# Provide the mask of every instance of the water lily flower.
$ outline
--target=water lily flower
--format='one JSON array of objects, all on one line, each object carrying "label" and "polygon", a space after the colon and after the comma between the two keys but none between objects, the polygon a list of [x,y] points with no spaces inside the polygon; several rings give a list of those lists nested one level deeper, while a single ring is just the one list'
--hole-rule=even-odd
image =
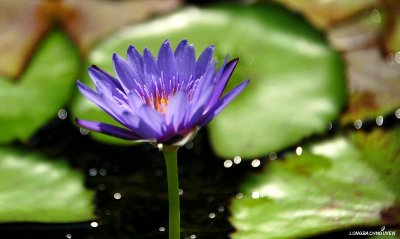
[{"label": "water lily flower", "polygon": [[217,62],[213,58],[214,46],[208,46],[196,60],[194,47],[185,40],[181,41],[176,48],[174,53],[171,48],[170,43],[167,39],[161,46],[156,60],[148,48],[144,49],[143,55],[138,52],[136,48],[132,46],[128,47],[126,60],[114,53],[113,62],[116,78],[95,66],[89,67],[89,74],[96,87],[96,92],[78,80],[78,88],[83,95],[111,116],[124,127],[119,127],[100,122],[94,122],[80,119],[76,120],[80,126],[88,129],[124,139],[138,141],[146,141],[154,144],[177,145],[181,146],[194,136],[199,128],[205,125],[222,111],[247,85],[249,81],[244,81],[228,93],[221,97],[229,79],[239,59],[234,59],[228,62],[226,58],[219,70],[216,70]]}]

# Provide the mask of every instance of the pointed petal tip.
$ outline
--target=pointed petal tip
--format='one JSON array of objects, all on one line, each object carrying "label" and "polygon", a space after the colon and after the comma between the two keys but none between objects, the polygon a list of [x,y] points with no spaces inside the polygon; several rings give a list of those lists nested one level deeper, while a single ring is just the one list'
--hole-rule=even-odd
[{"label": "pointed petal tip", "polygon": [[140,136],[131,130],[108,124],[100,122],[84,120],[80,119],[76,118],[78,119],[75,119],[76,124],[80,126],[89,130],[101,133],[115,137],[122,139],[129,140],[143,140],[143,137]]},{"label": "pointed petal tip", "polygon": [[114,61],[119,60],[123,57],[119,56],[115,51],[112,56],[112,60]]},{"label": "pointed petal tip", "polygon": [[88,72],[90,73],[96,71],[101,71],[101,70],[98,66],[94,65],[92,65],[88,67]]},{"label": "pointed petal tip", "polygon": [[87,88],[87,86],[78,79],[77,82],[77,86],[80,91],[82,88]]},{"label": "pointed petal tip", "polygon": [[235,58],[228,62],[228,64],[232,62],[233,63],[237,64],[239,61],[239,57],[238,57],[236,58]]},{"label": "pointed petal tip", "polygon": [[163,45],[169,46],[170,44],[170,43],[169,39],[165,39],[163,43]]},{"label": "pointed petal tip", "polygon": [[144,50],[144,54],[151,54],[151,52],[148,47],[145,47]]},{"label": "pointed petal tip", "polygon": [[129,45],[127,49],[127,54],[130,54],[136,52],[136,48],[132,45]]}]

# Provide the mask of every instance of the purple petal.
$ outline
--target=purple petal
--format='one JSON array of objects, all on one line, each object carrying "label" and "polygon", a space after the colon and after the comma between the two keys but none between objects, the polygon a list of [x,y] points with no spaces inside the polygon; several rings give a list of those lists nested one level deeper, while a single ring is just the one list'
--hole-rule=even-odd
[{"label": "purple petal", "polygon": [[181,55],[180,55],[176,58],[178,70],[179,77],[179,81],[181,85],[181,88],[186,88],[188,84],[192,77],[192,81],[195,76],[196,66],[195,51],[193,46],[191,45],[187,45],[183,51]]},{"label": "purple petal", "polygon": [[123,106],[124,107],[129,107],[127,99],[127,97],[123,91],[117,88],[112,87],[111,90],[112,97],[118,102],[118,104]]},{"label": "purple petal", "polygon": [[231,101],[239,95],[248,84],[249,80],[243,82],[236,87],[228,93],[220,100],[204,115],[204,119],[203,122],[201,122],[200,126],[204,126],[206,124],[219,114]]},{"label": "purple petal", "polygon": [[121,124],[125,126],[125,122],[124,120],[121,116],[119,111],[123,111],[123,107],[119,106],[117,101],[110,99],[109,100],[110,96],[111,93],[106,90],[103,89],[106,93],[102,96],[97,93],[90,88],[79,81],[77,81],[78,88],[81,93],[89,100],[95,104]]},{"label": "purple petal", "polygon": [[[156,141],[159,136],[159,132],[156,132],[153,128],[148,125],[148,123],[143,120],[144,115],[142,112],[141,115],[139,110],[138,109],[138,114],[131,114],[133,113],[127,111],[123,112],[124,118],[125,118],[127,123],[126,126],[128,128],[141,137],[150,141]],[[139,116],[140,113],[140,118]]]},{"label": "purple petal", "polygon": [[126,129],[111,125],[105,123],[89,121],[86,120],[76,119],[76,123],[82,127],[90,130],[103,133],[112,136],[123,139],[132,140],[141,140],[142,138],[131,131]]},{"label": "purple petal", "polygon": [[162,75],[164,83],[165,89],[167,95],[170,94],[171,90],[176,84],[176,77],[177,69],[175,57],[172,51],[170,44],[168,40],[166,40],[162,45],[159,51],[158,57],[157,60],[158,67]]},{"label": "purple petal", "polygon": [[136,75],[134,76],[136,80],[142,84],[143,84],[144,80],[143,62],[143,58],[141,55],[134,46],[129,46],[127,52],[127,62],[129,63]]},{"label": "purple petal", "polygon": [[174,55],[175,55],[175,58],[182,57],[183,53],[184,50],[187,45],[187,40],[185,39],[181,41],[176,48]]},{"label": "purple petal", "polygon": [[224,68],[221,75],[219,80],[212,95],[206,111],[208,110],[216,104],[220,98],[232,74],[237,64],[239,59],[237,58],[229,62]]},{"label": "purple petal", "polygon": [[159,137],[162,133],[162,127],[164,123],[164,117],[160,114],[162,113],[157,112],[152,108],[145,104],[139,108],[137,115],[140,117],[141,122],[151,128],[152,132],[149,131],[154,138],[154,136]]},{"label": "purple petal", "polygon": [[140,79],[137,72],[132,68],[130,64],[129,64],[121,57],[118,54],[114,53],[113,56],[114,69],[118,77],[122,83],[127,94],[135,89],[136,89],[140,88],[140,84],[134,82]]},{"label": "purple petal", "polygon": [[144,57],[143,55],[144,61],[144,67],[145,79],[147,87],[149,87],[149,90],[151,90],[154,83],[159,89],[161,85],[159,81],[160,75],[160,73],[156,62],[154,57],[150,51],[146,48],[144,50]]},{"label": "purple petal", "polygon": [[185,124],[185,118],[189,110],[189,100],[187,94],[183,91],[178,91],[173,97],[170,102],[167,109],[166,116],[166,120],[167,124],[173,123],[172,124],[173,128],[174,128],[175,132],[178,132],[180,126]]},{"label": "purple petal", "polygon": [[97,85],[101,82],[106,82],[111,85],[113,85],[118,88],[123,89],[119,81],[112,76],[107,73],[101,69],[96,66],[97,65],[93,65],[88,68],[88,72],[90,77],[95,84],[96,85]]},{"label": "purple petal", "polygon": [[[205,73],[202,76],[197,82],[191,100],[195,104],[200,101],[200,99],[205,97],[209,98],[210,97],[212,93],[214,88],[213,81],[215,76],[214,75],[215,68],[214,67],[210,67],[208,68],[207,68]],[[211,65],[215,66],[215,62]],[[207,97],[204,93],[208,93]],[[203,102],[203,104],[207,103],[208,102]]]},{"label": "purple petal", "polygon": [[86,98],[92,102],[105,111],[109,114],[114,117],[113,113],[109,111],[108,107],[98,94],[90,88],[78,80],[77,83],[78,89],[85,97]]},{"label": "purple petal", "polygon": [[206,70],[210,64],[211,64],[214,52],[215,47],[212,45],[205,49],[199,57],[196,63],[196,78],[198,78],[203,75]]},{"label": "purple petal", "polygon": [[130,107],[132,111],[136,111],[144,104],[145,104],[144,100],[138,94],[134,93],[131,93],[127,95],[127,100]]},{"label": "purple petal", "polygon": [[213,88],[211,87],[204,90],[203,90],[201,94],[198,94],[198,98],[197,96],[195,100],[194,98],[191,103],[192,103],[191,110],[190,119],[195,119],[196,121],[199,120],[194,118],[198,113],[198,112],[200,109],[202,113],[204,113],[208,102],[213,91]]}]

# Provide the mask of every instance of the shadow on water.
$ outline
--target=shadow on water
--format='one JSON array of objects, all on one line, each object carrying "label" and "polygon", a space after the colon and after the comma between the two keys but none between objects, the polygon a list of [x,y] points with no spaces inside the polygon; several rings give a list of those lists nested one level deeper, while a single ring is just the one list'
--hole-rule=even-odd
[{"label": "shadow on water", "polygon": [[[0,224],[0,238],[48,239],[59,238],[105,239],[114,238],[144,238],[167,238],[168,218],[167,183],[164,162],[162,154],[149,144],[145,144],[126,146],[105,144],[94,141],[87,135],[83,135],[68,117],[64,119],[56,118],[38,132],[28,144],[15,143],[20,147],[33,149],[51,157],[65,158],[72,167],[84,173],[86,186],[96,192],[95,201],[96,215],[100,218],[94,222],[89,222],[66,224],[22,223],[14,223]],[[203,128],[194,140],[179,151],[179,167],[181,195],[181,210],[182,238],[194,239],[199,238],[225,239],[235,229],[228,223],[230,201],[238,192],[239,185],[245,176],[253,172],[261,170],[267,159],[262,159],[255,168],[252,161],[242,161],[238,164],[225,161],[213,154],[208,141],[207,132]],[[338,132],[346,132],[355,130],[352,125],[341,127],[334,123],[332,129],[323,136],[315,136],[305,139],[303,143],[334,136]],[[398,119],[394,117],[386,117],[383,128],[391,128],[398,125]],[[329,238],[346,237],[348,230],[324,235],[311,238]],[[293,146],[275,154],[274,158],[280,158],[288,152],[293,150]],[[362,130],[368,131],[375,127],[373,120],[363,125]]]},{"label": "shadow on water", "polygon": [[[96,207],[96,214],[99,218],[98,223],[95,228],[90,222],[70,224],[51,224],[29,223],[0,224],[0,238],[6,235],[11,235],[7,238],[159,238],[167,238],[168,218],[168,207],[166,175],[164,161],[161,153],[151,145],[145,144],[126,146],[120,146],[104,144],[94,141],[87,135],[82,135],[77,127],[71,123],[69,117],[63,120],[56,118],[37,133],[27,145],[18,145],[19,147],[30,148],[49,156],[63,158],[69,161],[70,165],[85,174],[85,182],[87,187],[96,191],[95,203]],[[180,149],[178,159],[181,194],[181,210],[182,238],[226,238],[233,229],[227,219],[229,215],[227,208],[231,199],[237,192],[239,183],[247,172],[256,170],[247,162],[228,168],[224,167],[224,161],[216,157],[212,152],[207,140],[206,130],[202,129],[193,142]]]}]

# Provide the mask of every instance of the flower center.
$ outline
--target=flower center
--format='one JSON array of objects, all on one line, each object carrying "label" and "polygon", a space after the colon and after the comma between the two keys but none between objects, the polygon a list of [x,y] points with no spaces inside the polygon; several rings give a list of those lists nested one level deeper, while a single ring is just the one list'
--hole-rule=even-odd
[{"label": "flower center", "polygon": [[167,107],[169,103],[169,99],[165,96],[160,96],[162,97],[155,97],[154,106],[155,110],[161,113],[165,114],[167,109]]}]

